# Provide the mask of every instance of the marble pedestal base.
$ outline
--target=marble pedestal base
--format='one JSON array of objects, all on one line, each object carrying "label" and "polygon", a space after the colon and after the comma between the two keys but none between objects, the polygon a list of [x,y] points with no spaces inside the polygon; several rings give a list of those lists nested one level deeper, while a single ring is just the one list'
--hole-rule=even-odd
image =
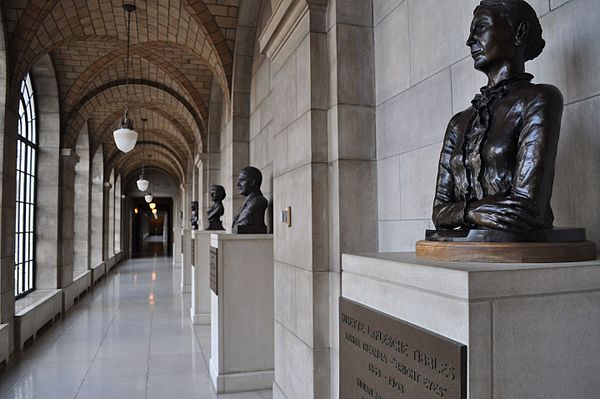
[{"label": "marble pedestal base", "polygon": [[210,258],[211,234],[221,234],[225,231],[214,231],[192,230],[192,242],[194,246],[192,263],[191,300],[190,316],[193,324],[200,325],[210,325],[210,320],[211,297],[210,295]]},{"label": "marble pedestal base", "polygon": [[531,399],[595,398],[600,388],[597,372],[600,367],[600,261],[544,264],[514,264],[440,262],[417,259],[414,253],[389,253],[360,256],[343,255],[342,296],[464,344],[468,346],[468,398],[473,399],[491,399],[496,398]]},{"label": "marble pedestal base", "polygon": [[272,387],[274,376],[274,287],[273,236],[265,234],[255,235],[211,234],[211,246],[217,248],[217,294],[211,290],[211,349],[210,370],[211,380],[217,393],[224,393],[268,389]]},{"label": "marble pedestal base", "polygon": [[191,252],[192,240],[192,230],[188,229],[182,229],[182,237],[181,272],[181,284],[180,288],[182,293],[186,293],[191,292],[191,275],[192,261],[191,257],[192,251]]}]

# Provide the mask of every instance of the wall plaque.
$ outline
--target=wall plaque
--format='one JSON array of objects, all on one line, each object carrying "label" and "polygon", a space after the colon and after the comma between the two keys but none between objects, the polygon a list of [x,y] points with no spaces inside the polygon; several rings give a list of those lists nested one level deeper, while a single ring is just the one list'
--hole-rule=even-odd
[{"label": "wall plaque", "polygon": [[210,287],[213,292],[218,296],[218,249],[211,246],[210,249]]},{"label": "wall plaque", "polygon": [[196,266],[195,245],[195,239],[193,235],[192,234],[191,241],[191,264],[194,268]]},{"label": "wall plaque", "polygon": [[340,297],[339,323],[340,327],[340,398],[349,399],[431,399],[435,398],[466,399],[467,346],[357,303]]}]

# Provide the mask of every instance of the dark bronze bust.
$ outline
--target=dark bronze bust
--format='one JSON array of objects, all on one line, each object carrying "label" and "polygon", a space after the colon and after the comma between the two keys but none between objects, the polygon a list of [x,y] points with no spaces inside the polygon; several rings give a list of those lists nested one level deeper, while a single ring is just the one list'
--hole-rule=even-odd
[{"label": "dark bronze bust", "polygon": [[246,199],[238,214],[234,217],[232,229],[233,233],[244,234],[267,234],[267,228],[264,220],[265,216],[265,212],[268,206],[268,202],[262,194],[260,189],[262,182],[262,174],[259,169],[249,166],[241,170],[237,184],[240,194],[246,197]]},{"label": "dark bronze bust", "polygon": [[198,210],[199,206],[198,201],[192,201],[191,206],[191,217],[190,219],[193,231],[198,229]]},{"label": "dark bronze bust", "polygon": [[553,227],[553,214],[550,204],[563,106],[562,94],[555,86],[531,83],[533,76],[525,72],[525,62],[536,58],[542,51],[545,45],[539,20],[533,8],[523,0],[483,0],[475,10],[467,43],[470,48],[475,68],[488,76],[488,83],[472,101],[472,106],[454,116],[448,124],[440,157],[432,218],[437,230],[428,235],[442,237],[445,231],[451,236],[466,236],[470,230],[496,230],[496,238],[505,231],[507,240],[527,241],[534,231],[550,231]]},{"label": "dark bronze bust", "polygon": [[213,203],[207,212],[207,216],[209,223],[209,227],[205,230],[224,230],[221,219],[224,213],[224,207],[222,201],[225,199],[226,195],[224,187],[220,185],[212,185],[210,193]]}]

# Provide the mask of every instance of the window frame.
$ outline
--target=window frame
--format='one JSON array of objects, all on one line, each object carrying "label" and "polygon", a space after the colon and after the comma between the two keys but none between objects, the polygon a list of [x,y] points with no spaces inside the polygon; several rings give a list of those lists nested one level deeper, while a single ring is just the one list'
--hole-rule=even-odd
[{"label": "window frame", "polygon": [[[15,232],[14,236],[15,244],[14,266],[15,270],[14,280],[15,284],[14,291],[16,300],[24,297],[36,289],[36,254],[37,198],[39,150],[39,131],[37,109],[34,84],[29,73],[22,79],[19,101],[19,113],[16,140],[15,201]],[[21,150],[24,150],[25,158],[21,154]]]}]

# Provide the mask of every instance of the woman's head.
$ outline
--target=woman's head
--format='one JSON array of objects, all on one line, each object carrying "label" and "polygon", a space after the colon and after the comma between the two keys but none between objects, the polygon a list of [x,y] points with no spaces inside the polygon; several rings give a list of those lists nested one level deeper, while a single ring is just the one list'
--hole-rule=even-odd
[{"label": "woman's head", "polygon": [[531,6],[523,0],[482,0],[480,4],[475,10],[471,30],[467,44],[471,49],[476,68],[483,69],[488,64],[503,58],[509,58],[522,57],[524,62],[535,58],[540,55],[545,45],[545,41],[542,37],[542,28],[535,12]]},{"label": "woman's head", "polygon": [[212,186],[211,187],[211,197],[213,201],[222,201],[226,196],[225,190],[223,186],[219,185],[214,185]]}]

